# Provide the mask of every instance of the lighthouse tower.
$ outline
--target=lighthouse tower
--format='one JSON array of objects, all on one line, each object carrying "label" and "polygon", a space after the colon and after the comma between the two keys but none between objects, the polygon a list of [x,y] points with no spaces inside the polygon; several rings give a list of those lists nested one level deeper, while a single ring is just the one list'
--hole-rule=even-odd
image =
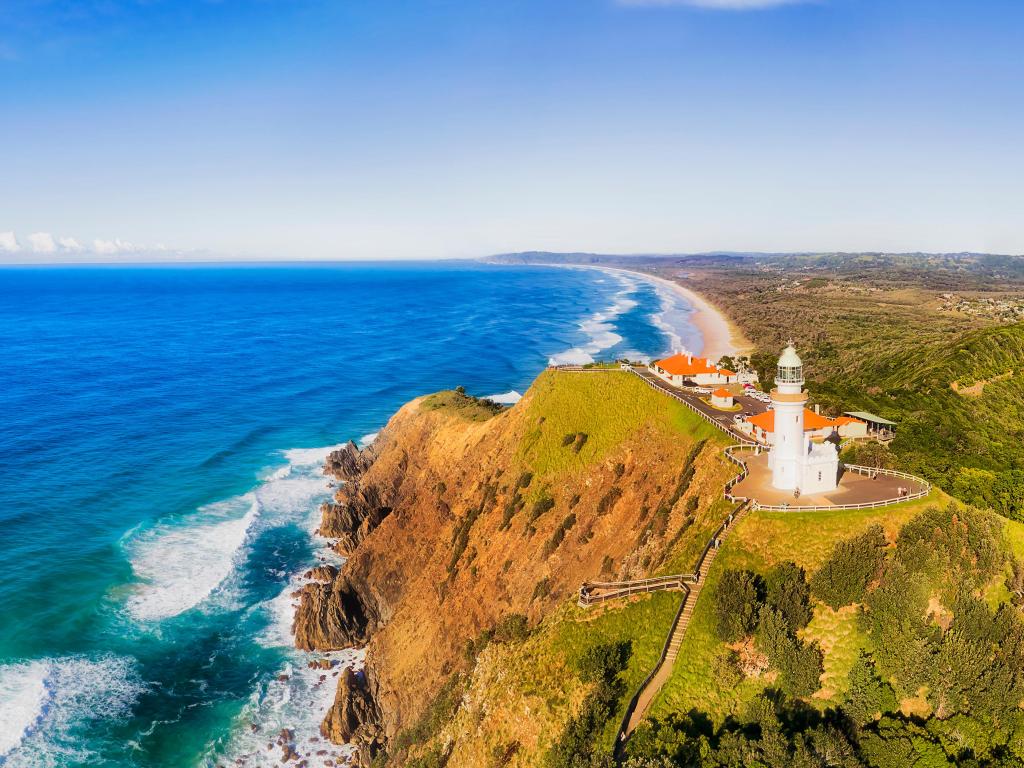
[{"label": "lighthouse tower", "polygon": [[814,443],[804,432],[805,405],[809,397],[803,389],[804,379],[802,362],[791,343],[784,350],[778,362],[776,377],[776,387],[771,393],[774,416],[774,437],[767,463],[772,473],[773,488],[809,494],[820,494],[835,490],[839,481],[839,465],[837,448],[833,442]]},{"label": "lighthouse tower", "polygon": [[808,396],[803,390],[804,379],[802,362],[791,343],[785,349],[779,359],[776,377],[776,386],[771,393],[772,404],[774,412],[774,443],[769,456],[769,464],[772,471],[772,484],[776,489],[793,490],[801,488],[808,447],[804,435],[804,411]]}]

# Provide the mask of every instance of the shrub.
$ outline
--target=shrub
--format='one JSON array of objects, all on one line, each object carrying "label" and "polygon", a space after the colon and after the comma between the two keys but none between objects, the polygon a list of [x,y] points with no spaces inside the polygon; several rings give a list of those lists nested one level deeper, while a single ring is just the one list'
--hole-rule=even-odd
[{"label": "shrub", "polygon": [[570,719],[562,733],[546,756],[546,764],[551,768],[587,768],[612,764],[609,755],[598,754],[596,743],[606,723],[614,716],[617,704],[626,689],[618,674],[626,667],[631,651],[629,643],[610,643],[592,647],[581,656],[576,666],[581,678],[589,682],[596,682],[595,688],[585,700],[579,713]]},{"label": "shrub", "polygon": [[806,697],[818,690],[823,669],[823,656],[817,645],[803,643],[790,630],[784,617],[777,611],[771,608],[765,608],[762,614],[756,637],[758,647],[765,653],[771,663],[780,673],[779,686],[792,696]]},{"label": "shrub", "polygon": [[532,600],[541,600],[548,596],[551,589],[550,578],[545,577],[536,584],[532,597]]},{"label": "shrub", "polygon": [[554,508],[555,504],[554,500],[548,496],[543,496],[533,503],[529,517],[528,524],[531,524],[535,521],[542,515]]},{"label": "shrub", "polygon": [[597,506],[596,514],[600,516],[609,513],[623,493],[621,489],[617,487],[611,487],[600,500]]},{"label": "shrub", "polygon": [[516,483],[516,487],[520,489],[524,489],[528,487],[532,482],[533,476],[532,472],[525,471],[518,478]]},{"label": "shrub", "polygon": [[589,647],[576,662],[576,668],[581,679],[585,682],[611,681],[620,671],[624,670],[631,654],[631,644],[627,642],[613,642]]},{"label": "shrub", "polygon": [[811,592],[819,599],[834,609],[860,601],[870,580],[878,574],[884,558],[886,542],[884,532],[880,525],[874,524],[859,536],[837,543],[830,557],[814,575],[810,581]]},{"label": "shrub", "polygon": [[860,726],[877,719],[886,713],[896,711],[897,701],[892,687],[877,675],[874,665],[866,654],[862,652],[849,672],[849,688],[843,710]]},{"label": "shrub", "polygon": [[731,689],[743,682],[744,674],[740,665],[739,656],[734,650],[724,649],[715,656],[712,662],[712,675],[718,687],[727,690]]},{"label": "shrub", "polygon": [[791,562],[785,562],[778,565],[768,573],[766,579],[766,603],[781,614],[791,632],[795,632],[807,626],[813,616],[810,606],[810,588],[803,569]]},{"label": "shrub", "polygon": [[564,539],[566,534],[576,523],[576,514],[570,513],[562,522],[545,545],[544,550],[544,556],[546,557],[555,551]]},{"label": "shrub", "polygon": [[527,639],[530,633],[527,617],[522,614],[514,613],[505,616],[499,621],[494,630],[492,641],[500,644],[519,643]]},{"label": "shrub", "polygon": [[763,601],[764,590],[762,579],[752,572],[747,570],[726,570],[718,583],[715,593],[716,627],[718,635],[724,642],[734,642],[751,634],[757,626],[758,615]]},{"label": "shrub", "polygon": [[479,508],[474,508],[468,512],[459,522],[456,526],[453,532],[453,548],[447,568],[449,574],[453,574],[457,567],[458,563],[468,544],[469,536],[471,530],[482,510]]},{"label": "shrub", "polygon": [[513,496],[506,504],[503,510],[502,521],[499,530],[507,530],[510,526],[512,518],[520,511],[524,503],[522,497],[517,491]]}]

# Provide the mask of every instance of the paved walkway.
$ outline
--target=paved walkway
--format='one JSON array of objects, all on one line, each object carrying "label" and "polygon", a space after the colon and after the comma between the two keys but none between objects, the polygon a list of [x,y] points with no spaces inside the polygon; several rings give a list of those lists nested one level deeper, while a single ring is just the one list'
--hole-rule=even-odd
[{"label": "paved walkway", "polygon": [[911,495],[923,491],[928,485],[922,481],[879,474],[874,478],[852,471],[843,471],[838,488],[825,494],[805,494],[797,498],[792,491],[783,491],[772,487],[771,472],[768,467],[768,453],[742,456],[748,468],[748,476],[734,486],[730,492],[735,496],[755,499],[758,504],[768,506],[787,504],[791,508],[861,504],[898,499],[903,488],[903,495]]},{"label": "paved walkway", "polygon": [[735,415],[745,413],[753,415],[769,410],[767,404],[744,395],[734,395],[734,401],[742,407],[740,411],[725,412],[712,407],[698,395],[676,387],[670,384],[653,373],[645,367],[633,366],[632,371],[654,387],[673,397],[683,400],[710,419],[716,422],[718,426],[741,442],[753,443],[751,437],[736,428],[734,421]]}]

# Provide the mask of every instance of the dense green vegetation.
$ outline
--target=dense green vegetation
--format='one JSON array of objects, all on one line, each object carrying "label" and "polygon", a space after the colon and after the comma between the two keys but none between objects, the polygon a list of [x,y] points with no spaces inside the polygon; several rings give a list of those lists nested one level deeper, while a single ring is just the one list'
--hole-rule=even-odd
[{"label": "dense green vegetation", "polygon": [[[911,766],[1011,766],[1024,762],[1024,625],[1019,609],[1008,600],[992,605],[983,598],[994,584],[1014,580],[1016,559],[998,517],[953,503],[928,508],[905,525],[892,548],[879,547],[880,529],[872,528],[841,544],[810,578],[810,590],[800,586],[804,575],[794,565],[780,564],[767,574],[736,570],[725,571],[714,589],[719,618],[725,605],[750,615],[751,601],[757,613],[756,644],[778,674],[773,685],[751,698],[735,716],[720,720],[696,710],[664,714],[641,727],[629,742],[627,766],[864,766],[880,768]],[[772,593],[819,598],[815,584],[826,584],[825,594],[835,603],[852,604],[866,641],[848,670],[846,690],[828,709],[814,705],[809,697],[820,685],[815,670],[816,646],[797,639],[809,614],[803,598],[772,599]],[[736,624],[719,624],[723,640],[735,640]],[[854,568],[856,557],[871,563]]]}]

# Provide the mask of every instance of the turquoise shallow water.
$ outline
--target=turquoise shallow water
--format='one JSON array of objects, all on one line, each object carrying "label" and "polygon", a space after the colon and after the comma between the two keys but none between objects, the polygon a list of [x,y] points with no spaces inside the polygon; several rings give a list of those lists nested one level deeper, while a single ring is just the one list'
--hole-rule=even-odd
[{"label": "turquoise shallow water", "polygon": [[329,555],[313,537],[319,503],[330,493],[319,467],[330,445],[370,437],[400,404],[419,394],[460,385],[478,396],[523,391],[547,362],[658,354],[681,344],[701,347],[684,302],[639,279],[599,271],[453,264],[49,268],[0,269],[0,555],[0,766],[88,765],[193,766],[244,760],[248,764],[278,764],[279,753],[265,749],[281,727],[294,728],[301,748],[313,750],[317,724],[334,691],[290,644],[291,593],[301,570]]}]

